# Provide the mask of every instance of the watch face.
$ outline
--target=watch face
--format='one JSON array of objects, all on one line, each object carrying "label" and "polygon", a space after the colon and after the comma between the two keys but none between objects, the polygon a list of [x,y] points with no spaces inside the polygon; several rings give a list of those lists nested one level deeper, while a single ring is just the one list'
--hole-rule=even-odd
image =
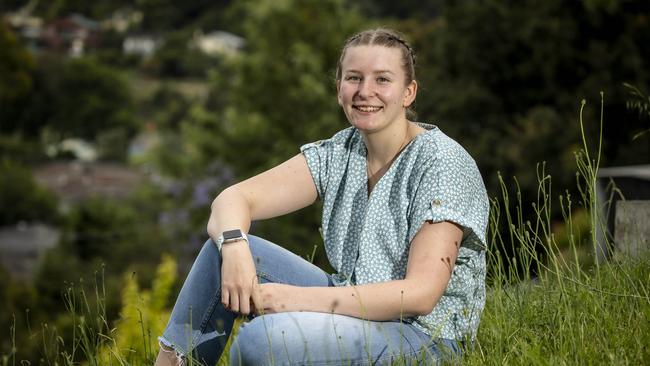
[{"label": "watch face", "polygon": [[225,241],[237,238],[242,238],[243,236],[241,230],[237,229],[233,230],[225,231],[223,233],[224,242]]}]

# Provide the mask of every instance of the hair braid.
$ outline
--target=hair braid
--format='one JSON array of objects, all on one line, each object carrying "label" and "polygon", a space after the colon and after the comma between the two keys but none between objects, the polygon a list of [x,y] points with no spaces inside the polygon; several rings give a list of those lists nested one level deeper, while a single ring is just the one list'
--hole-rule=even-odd
[{"label": "hair braid", "polygon": [[336,74],[336,80],[339,81],[341,77],[341,65],[347,49],[350,47],[366,45],[370,45],[383,46],[391,48],[400,48],[402,52],[402,65],[404,69],[406,77],[406,83],[416,80],[415,75],[416,56],[414,50],[402,36],[397,31],[387,28],[378,28],[360,32],[347,39],[344,45],[338,62]]}]

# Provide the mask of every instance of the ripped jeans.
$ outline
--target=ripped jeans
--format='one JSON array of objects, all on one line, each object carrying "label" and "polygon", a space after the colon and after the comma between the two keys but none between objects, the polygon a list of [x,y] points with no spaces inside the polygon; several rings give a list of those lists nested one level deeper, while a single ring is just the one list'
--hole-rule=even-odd
[{"label": "ripped jeans", "polygon": [[[396,362],[400,364],[435,364],[443,357],[457,357],[461,352],[461,347],[455,340],[435,339],[408,323],[396,321],[381,322],[328,313],[304,312],[284,312],[253,317],[240,327],[230,349],[230,365],[381,365]],[[204,245],[185,281],[172,312],[168,325],[159,340],[161,344],[173,349],[179,357],[186,359],[191,355],[194,364],[215,365],[223,352],[237,315],[224,308],[221,302],[221,259],[220,254],[213,242],[209,239]],[[260,283],[274,282],[300,286],[333,286],[329,275],[304,259],[276,245],[258,237],[249,234],[249,242]]]}]

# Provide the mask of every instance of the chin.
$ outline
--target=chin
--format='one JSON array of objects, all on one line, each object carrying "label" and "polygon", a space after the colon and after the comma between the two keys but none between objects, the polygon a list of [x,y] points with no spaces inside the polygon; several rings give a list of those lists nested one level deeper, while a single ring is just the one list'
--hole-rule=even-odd
[{"label": "chin", "polygon": [[362,132],[369,134],[372,133],[377,132],[383,129],[384,126],[374,123],[352,123],[352,125]]},{"label": "chin", "polygon": [[372,132],[375,128],[366,124],[362,124],[353,122],[349,123],[354,127],[361,131],[366,132]]},{"label": "chin", "polygon": [[380,123],[377,121],[373,119],[350,119],[349,121],[351,125],[362,131],[366,131],[370,132],[376,130],[380,127]]}]

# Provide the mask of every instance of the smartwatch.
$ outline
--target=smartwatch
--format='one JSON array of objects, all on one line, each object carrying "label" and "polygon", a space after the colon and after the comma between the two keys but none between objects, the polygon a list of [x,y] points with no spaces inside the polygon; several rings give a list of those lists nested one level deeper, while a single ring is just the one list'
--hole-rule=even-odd
[{"label": "smartwatch", "polygon": [[248,239],[245,233],[238,229],[234,229],[236,230],[231,230],[225,231],[218,237],[215,243],[220,253],[223,244],[245,240],[248,244]]}]

